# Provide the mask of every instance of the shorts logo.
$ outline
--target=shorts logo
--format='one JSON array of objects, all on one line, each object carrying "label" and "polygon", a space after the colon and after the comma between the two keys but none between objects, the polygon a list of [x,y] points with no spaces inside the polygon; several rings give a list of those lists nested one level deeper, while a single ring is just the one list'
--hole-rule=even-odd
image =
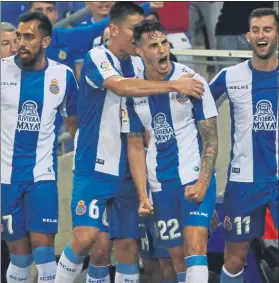
[{"label": "shorts logo", "polygon": [[1,228],[1,233],[5,232],[4,231],[4,227],[2,223],[1,222],[1,226],[0,230]]},{"label": "shorts logo", "polygon": [[177,102],[181,103],[182,104],[186,103],[189,99],[186,95],[178,93],[177,92],[176,97]]},{"label": "shorts logo", "polygon": [[232,229],[232,224],[229,217],[227,216],[226,216],[223,223],[223,228],[227,231],[231,231]]},{"label": "shorts logo", "polygon": [[154,134],[158,144],[167,142],[171,139],[175,137],[175,135],[174,131],[166,120],[166,117],[164,113],[158,113],[154,118],[153,122],[154,126]]},{"label": "shorts logo", "polygon": [[157,226],[155,222],[154,225],[154,226],[156,238],[159,238],[160,234]]},{"label": "shorts logo", "polygon": [[239,174],[240,172],[240,168],[238,168],[232,167],[232,173],[234,173]]},{"label": "shorts logo", "polygon": [[100,67],[102,70],[107,71],[111,70],[111,67],[109,63],[105,61],[103,61],[102,63],[101,61]]},{"label": "shorts logo", "polygon": [[55,79],[54,78],[51,82],[50,87],[49,85],[49,89],[51,93],[56,95],[57,94],[58,94],[60,89],[58,85],[58,81]]},{"label": "shorts logo", "polygon": [[200,169],[197,165],[195,168],[194,166],[194,171],[198,172]]},{"label": "shorts logo", "polygon": [[264,131],[275,131],[276,129],[276,118],[273,112],[271,102],[267,100],[262,100],[257,103],[256,108],[256,113],[254,114],[253,129],[255,131],[263,130]]},{"label": "shorts logo", "polygon": [[85,203],[82,199],[81,201],[79,201],[77,206],[76,209],[76,214],[80,216],[85,214],[87,209],[86,205],[85,207]]},{"label": "shorts logo", "polygon": [[39,115],[37,111],[37,104],[35,101],[29,100],[23,103],[21,112],[18,116],[17,128],[20,132],[21,130],[28,131],[39,131],[40,129],[40,119]]}]

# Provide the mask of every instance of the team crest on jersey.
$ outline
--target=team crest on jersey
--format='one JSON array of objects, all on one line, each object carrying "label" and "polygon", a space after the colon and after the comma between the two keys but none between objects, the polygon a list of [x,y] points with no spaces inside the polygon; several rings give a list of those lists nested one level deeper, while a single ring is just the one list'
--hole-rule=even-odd
[{"label": "team crest on jersey", "polygon": [[40,129],[40,119],[39,115],[37,111],[37,104],[35,101],[29,100],[23,103],[21,112],[18,116],[17,126],[17,130],[20,131],[22,130],[27,131],[39,131]]},{"label": "team crest on jersey", "polygon": [[108,62],[104,61],[102,63],[101,61],[100,67],[102,70],[107,71],[111,70],[110,64]]},{"label": "team crest on jersey", "polygon": [[60,60],[65,60],[67,57],[67,53],[65,51],[61,50],[60,49],[58,56]]},{"label": "team crest on jersey", "polygon": [[52,80],[51,81],[51,85],[50,83],[49,89],[51,93],[56,95],[57,94],[58,94],[60,89],[58,83],[59,82],[55,79],[54,79]]},{"label": "team crest on jersey", "polygon": [[154,126],[154,135],[156,139],[158,144],[163,143],[165,143],[171,139],[175,137],[175,135],[174,131],[166,120],[166,117],[164,113],[158,113],[154,118],[153,122]]},{"label": "team crest on jersey", "polygon": [[229,217],[227,216],[226,216],[223,222],[223,228],[227,231],[231,231],[232,229],[232,224]]},{"label": "team crest on jersey", "polygon": [[87,208],[84,201],[82,200],[80,201],[79,201],[77,206],[76,209],[76,214],[80,216],[85,214],[87,209]]},{"label": "team crest on jersey", "polygon": [[186,103],[189,99],[188,96],[187,96],[183,94],[177,93],[176,96],[177,103],[178,102],[182,104]]},{"label": "team crest on jersey", "polygon": [[272,131],[276,130],[276,118],[273,112],[272,108],[272,104],[270,101],[266,100],[262,100],[257,103],[256,108],[256,113],[254,114],[253,129],[253,130],[257,131],[261,130],[266,131]]}]

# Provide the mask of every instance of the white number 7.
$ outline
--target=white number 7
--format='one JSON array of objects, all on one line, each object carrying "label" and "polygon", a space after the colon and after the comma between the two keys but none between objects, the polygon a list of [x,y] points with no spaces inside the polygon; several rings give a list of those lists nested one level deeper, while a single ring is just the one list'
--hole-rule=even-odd
[{"label": "white number 7", "polygon": [[12,215],[5,215],[7,216],[2,216],[2,217],[3,220],[7,220],[7,224],[8,232],[9,234],[13,234],[14,232],[13,233],[12,222]]}]

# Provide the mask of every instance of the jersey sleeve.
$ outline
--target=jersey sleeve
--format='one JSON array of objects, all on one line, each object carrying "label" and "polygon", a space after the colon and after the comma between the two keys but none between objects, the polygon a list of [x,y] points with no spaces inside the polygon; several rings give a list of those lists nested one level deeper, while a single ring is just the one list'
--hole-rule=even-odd
[{"label": "jersey sleeve", "polygon": [[200,100],[192,98],[191,99],[192,105],[193,103],[193,108],[194,118],[197,120],[204,120],[213,117],[218,116],[218,113],[215,102],[212,95],[209,87],[205,79],[199,75],[197,74],[193,77],[198,80],[199,80],[203,83],[205,91],[201,99]]},{"label": "jersey sleeve", "polygon": [[75,116],[77,115],[77,101],[78,89],[78,85],[75,77],[73,73],[69,68],[65,71],[67,72],[66,77],[66,89],[64,98],[62,103],[59,108],[59,112],[60,112],[62,116],[66,117]]},{"label": "jersey sleeve", "polygon": [[122,101],[125,101],[125,107],[123,104],[121,111],[123,109],[127,112],[125,113],[126,115],[124,120],[123,117],[123,113],[122,116],[122,132],[125,133],[135,132],[139,133],[138,132],[144,133],[145,129],[140,119],[135,110],[134,105],[134,99],[129,97],[130,98],[124,98],[126,99]]},{"label": "jersey sleeve", "polygon": [[227,71],[226,69],[222,69],[211,81],[209,85],[210,87],[211,92],[218,108],[222,105],[222,104],[228,97],[226,83],[226,79]]},{"label": "jersey sleeve", "polygon": [[92,43],[95,38],[99,36],[102,36],[105,29],[108,25],[109,21],[109,17],[105,18],[99,22],[94,23],[89,25],[83,25],[76,27],[65,29],[67,28],[57,28],[57,35],[64,38],[64,41],[70,46],[72,51],[75,52],[80,52],[85,48],[92,46]]},{"label": "jersey sleeve", "polygon": [[114,67],[111,63],[105,51],[103,50],[98,50],[98,48],[94,49],[91,50],[85,57],[84,63],[85,73],[85,77],[88,84],[95,88],[103,89],[103,82],[107,79],[112,76],[121,75]]}]

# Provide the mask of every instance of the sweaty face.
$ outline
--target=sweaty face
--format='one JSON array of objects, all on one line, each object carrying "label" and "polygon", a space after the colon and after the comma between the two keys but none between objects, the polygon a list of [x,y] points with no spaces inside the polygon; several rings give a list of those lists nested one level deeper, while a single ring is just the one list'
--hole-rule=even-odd
[{"label": "sweaty face", "polygon": [[164,33],[158,31],[153,33],[144,33],[141,40],[140,45],[138,50],[146,65],[156,73],[161,75],[165,75],[169,73],[171,66],[169,56],[170,58],[170,48],[169,43],[167,37]]},{"label": "sweaty face", "polygon": [[20,23],[18,27],[18,31],[17,33],[19,41],[19,47],[18,54],[21,65],[26,66],[30,66],[34,65],[38,58],[42,55],[43,51],[42,42],[43,39],[39,29],[39,21],[35,20],[36,21],[32,21],[24,23]]},{"label": "sweaty face", "polygon": [[103,18],[107,16],[108,16],[109,13],[111,8],[114,4],[114,2],[103,1],[94,1],[92,2],[88,2],[86,3],[87,5],[91,10],[93,15],[93,17]]},{"label": "sweaty face", "polygon": [[57,22],[58,19],[58,15],[56,7],[51,3],[43,2],[33,2],[31,9],[31,11],[37,11],[45,14],[49,19],[53,25]]},{"label": "sweaty face", "polygon": [[122,51],[123,51],[129,55],[136,55],[135,46],[133,36],[133,26],[144,20],[144,16],[137,14],[133,15],[131,15],[126,17],[126,18],[122,23],[118,25],[119,33],[117,37],[117,41]]},{"label": "sweaty face", "polygon": [[16,35],[16,31],[9,32],[7,31],[2,31],[1,34],[1,57],[3,58],[11,56],[16,54],[18,49],[18,39]]},{"label": "sweaty face", "polygon": [[254,53],[258,58],[263,59],[267,59],[273,55],[277,48],[278,40],[278,32],[275,20],[273,16],[264,16],[260,18],[252,18],[250,25],[250,30],[247,35],[247,38],[250,43]]}]

